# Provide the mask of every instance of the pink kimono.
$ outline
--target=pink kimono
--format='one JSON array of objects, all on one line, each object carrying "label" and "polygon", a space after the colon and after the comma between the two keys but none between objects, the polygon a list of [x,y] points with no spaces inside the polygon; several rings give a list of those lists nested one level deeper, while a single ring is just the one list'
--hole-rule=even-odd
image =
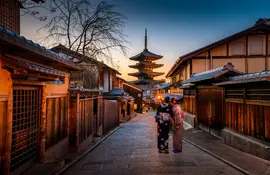
[{"label": "pink kimono", "polygon": [[186,114],[184,112],[183,113],[181,108],[178,104],[174,105],[173,110],[173,124],[175,129],[173,135],[173,145],[174,149],[179,150],[177,151],[182,151],[182,136],[183,122],[183,118]]}]

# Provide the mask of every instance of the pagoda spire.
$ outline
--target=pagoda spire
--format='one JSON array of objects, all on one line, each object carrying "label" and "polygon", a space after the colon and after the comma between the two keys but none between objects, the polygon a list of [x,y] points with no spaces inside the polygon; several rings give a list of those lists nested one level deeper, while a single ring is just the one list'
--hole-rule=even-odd
[{"label": "pagoda spire", "polygon": [[143,50],[148,50],[147,47],[147,29],[145,29],[145,49]]}]

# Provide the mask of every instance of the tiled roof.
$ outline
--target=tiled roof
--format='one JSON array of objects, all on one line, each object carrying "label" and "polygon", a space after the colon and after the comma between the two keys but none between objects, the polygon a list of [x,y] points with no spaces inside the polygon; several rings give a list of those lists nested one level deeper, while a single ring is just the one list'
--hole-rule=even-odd
[{"label": "tiled roof", "polygon": [[183,84],[190,83],[198,82],[201,81],[211,79],[220,74],[223,72],[222,69],[224,67],[220,67],[212,70],[199,73],[195,74],[194,76],[189,79],[185,81],[183,81]]},{"label": "tiled roof", "polygon": [[155,90],[164,89],[170,87],[171,83],[165,83],[167,84],[163,84],[157,87],[155,87],[149,90]]},{"label": "tiled roof", "polygon": [[21,46],[20,43],[20,42],[24,43],[27,47],[29,50],[30,46],[32,49],[35,49],[35,52],[41,55],[43,55],[43,53],[51,59],[58,62],[63,63],[72,67],[75,66],[72,64],[74,64],[72,60],[62,54],[59,54],[49,49],[47,49],[43,46],[39,45],[39,44],[25,38],[26,37],[21,36],[14,32],[5,28],[5,27],[0,25],[0,39],[5,41],[8,43],[14,43],[19,46]]},{"label": "tiled roof", "polygon": [[43,67],[42,66],[27,62],[25,63],[28,65],[30,70],[39,71],[37,72],[42,72],[53,75],[65,77],[66,75],[66,74],[61,72],[54,69]]},{"label": "tiled roof", "polygon": [[63,53],[62,55],[66,54],[66,55],[74,57],[79,60],[82,61],[88,62],[92,62],[98,65],[99,66],[105,67],[113,71],[117,74],[121,75],[121,73],[117,70],[111,67],[106,64],[91,57],[83,55],[83,54],[76,52],[70,49],[69,49],[63,45],[59,44],[59,45],[52,48],[51,49],[51,50],[56,52],[60,54]]},{"label": "tiled roof", "polygon": [[226,81],[215,84],[217,85],[222,85],[237,84],[248,83],[255,82],[268,81],[267,78],[270,77],[270,70],[266,70],[266,71],[259,72],[246,74],[237,76],[229,77]]},{"label": "tiled roof", "polygon": [[112,95],[122,95],[124,92],[125,91],[121,88],[113,88],[110,93]]},{"label": "tiled roof", "polygon": [[15,65],[22,68],[36,72],[42,73],[45,74],[60,77],[66,77],[67,74],[64,73],[51,68],[46,67],[29,62],[20,59],[10,58],[3,58],[3,59],[5,65],[5,61],[6,62],[10,64]]},{"label": "tiled roof", "polygon": [[228,62],[223,65],[225,66],[220,67],[207,71],[198,73],[193,75],[190,79],[183,81],[183,84],[192,83],[198,82],[206,80],[209,80],[213,78],[217,78],[224,75],[232,76],[233,75],[238,75],[243,74],[243,73],[235,69],[234,70],[234,65],[230,62]]},{"label": "tiled roof", "polygon": [[146,49],[144,51],[130,58],[130,60],[139,60],[144,58],[147,57],[158,59],[162,58],[163,56],[155,54],[151,52]]}]

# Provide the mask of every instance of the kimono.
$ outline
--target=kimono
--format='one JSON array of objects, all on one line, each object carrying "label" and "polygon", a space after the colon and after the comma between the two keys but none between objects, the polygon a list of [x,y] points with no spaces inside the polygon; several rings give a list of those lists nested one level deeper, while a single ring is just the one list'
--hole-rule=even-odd
[{"label": "kimono", "polygon": [[183,113],[181,107],[179,105],[175,105],[172,110],[173,110],[173,118],[172,116],[173,122],[174,131],[173,136],[173,145],[174,149],[179,150],[177,151],[182,151],[182,136],[183,122],[183,118],[185,115],[184,111]]},{"label": "kimono", "polygon": [[172,115],[172,107],[168,104],[161,104],[158,108],[156,118],[156,120],[158,127],[157,126],[158,131],[158,135],[157,139],[158,145],[158,149],[161,151],[168,151],[169,134],[170,128],[170,123]]}]

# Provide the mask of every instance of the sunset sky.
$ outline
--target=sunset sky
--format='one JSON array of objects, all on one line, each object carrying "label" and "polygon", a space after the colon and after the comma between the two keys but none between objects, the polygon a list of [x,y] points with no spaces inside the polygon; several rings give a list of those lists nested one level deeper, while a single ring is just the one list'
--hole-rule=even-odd
[{"label": "sunset sky", "polygon": [[[178,57],[182,55],[230,35],[251,26],[256,22],[258,18],[265,18],[270,17],[270,0],[264,0],[190,0],[114,0],[107,0],[108,2],[116,5],[116,10],[128,17],[126,24],[125,32],[128,36],[128,41],[130,42],[128,56],[130,57],[139,53],[144,49],[144,29],[148,28],[148,49],[157,54],[163,55],[163,59],[157,62],[164,64],[164,67],[156,70],[167,73]],[[45,24],[31,17],[27,16],[22,18],[21,27],[21,34],[27,38],[37,42],[39,37],[46,35],[44,32],[39,34],[35,31],[40,27]],[[120,71],[126,80],[134,80],[135,78],[128,76],[127,73],[137,71],[128,67],[129,64],[134,64],[129,59],[118,53],[113,56],[119,61]],[[165,75],[160,77],[164,79]]]}]

